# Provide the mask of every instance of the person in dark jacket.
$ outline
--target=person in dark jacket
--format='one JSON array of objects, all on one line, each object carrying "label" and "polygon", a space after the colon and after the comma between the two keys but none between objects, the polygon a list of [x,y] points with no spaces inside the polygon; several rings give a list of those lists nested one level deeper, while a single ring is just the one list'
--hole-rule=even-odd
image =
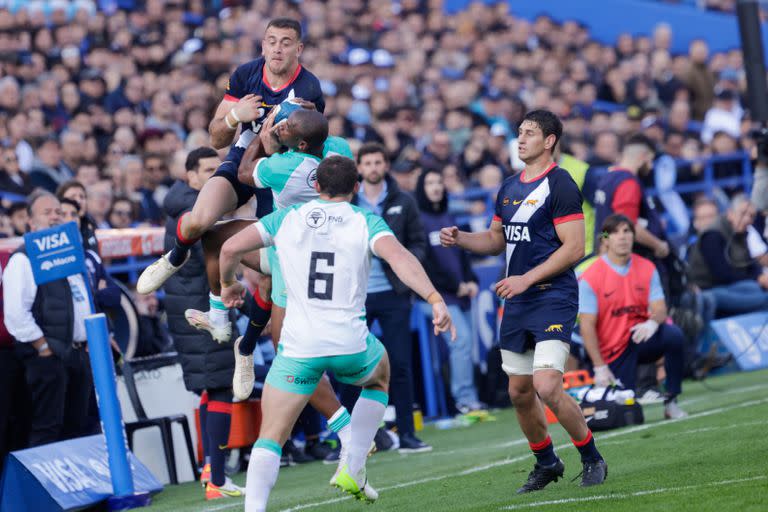
[{"label": "person in dark jacket", "polygon": [[[209,288],[201,244],[199,240],[191,249],[189,261],[163,285],[166,295],[165,304],[170,332],[181,363],[186,388],[202,397],[200,408],[201,435],[205,460],[201,480],[206,486],[206,499],[224,496],[242,496],[242,488],[234,485],[224,472],[226,446],[228,441],[231,421],[232,397],[231,389],[235,363],[232,345],[216,343],[208,332],[198,330],[188,324],[184,311],[190,308],[207,310],[209,300]],[[163,208],[167,216],[165,240],[165,251],[174,247],[178,219],[185,213],[191,210],[202,186],[215,171],[220,163],[219,155],[212,148],[200,147],[189,153],[185,164],[188,183],[176,181],[167,194]]]},{"label": "person in dark jacket", "polygon": [[[448,344],[450,355],[451,381],[451,391],[457,410],[463,414],[476,410],[481,410],[487,407],[478,400],[478,395],[474,380],[474,365],[472,360],[471,301],[478,293],[478,280],[471,266],[469,255],[465,250],[455,247],[444,247],[440,244],[439,233],[442,227],[457,224],[453,215],[448,212],[448,202],[441,171],[433,169],[427,169],[419,177],[416,189],[416,197],[427,240],[427,251],[424,266],[430,279],[447,303],[449,312],[456,328],[456,339]],[[424,303],[422,308],[426,316],[431,316],[431,307]]]},{"label": "person in dark jacket", "polygon": [[713,296],[718,315],[727,315],[740,314],[768,309],[768,273],[763,272],[762,267],[750,254],[747,238],[747,228],[754,222],[756,213],[754,207],[746,197],[740,195],[734,197],[727,212],[702,232],[689,254],[689,277],[694,284],[703,290],[705,295]]},{"label": "person in dark jacket", "polygon": [[85,186],[80,182],[75,180],[71,180],[64,183],[57,189],[56,194],[60,201],[67,199],[73,200],[79,205],[78,214],[79,218],[78,222],[83,244],[85,249],[99,253],[98,244],[95,233],[96,229],[96,223],[87,211],[87,192]]},{"label": "person in dark jacket", "polygon": [[[382,332],[381,339],[387,350],[391,363],[390,397],[396,411],[396,420],[402,453],[412,453],[430,451],[432,447],[416,438],[412,411],[414,400],[412,361],[412,340],[410,327],[411,302],[409,289],[380,258],[372,257],[366,308],[368,326],[378,319]],[[357,159],[358,171],[362,178],[362,185],[353,200],[354,205],[382,216],[400,243],[423,262],[426,254],[426,242],[416,203],[410,195],[401,191],[392,177],[388,175],[389,161],[384,147],[376,143],[367,143],[359,149]],[[349,387],[345,389],[342,402],[352,405],[355,397],[350,396]]]}]

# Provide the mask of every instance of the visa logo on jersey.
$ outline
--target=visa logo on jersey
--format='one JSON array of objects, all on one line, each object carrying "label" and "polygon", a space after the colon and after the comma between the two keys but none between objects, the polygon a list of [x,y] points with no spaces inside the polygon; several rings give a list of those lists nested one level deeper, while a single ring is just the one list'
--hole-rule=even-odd
[{"label": "visa logo on jersey", "polygon": [[528,226],[522,225],[506,225],[504,229],[507,242],[530,242],[531,240]]},{"label": "visa logo on jersey", "polygon": [[56,233],[34,240],[34,242],[40,252],[46,251],[58,248],[71,243],[66,233],[62,231],[63,232]]}]

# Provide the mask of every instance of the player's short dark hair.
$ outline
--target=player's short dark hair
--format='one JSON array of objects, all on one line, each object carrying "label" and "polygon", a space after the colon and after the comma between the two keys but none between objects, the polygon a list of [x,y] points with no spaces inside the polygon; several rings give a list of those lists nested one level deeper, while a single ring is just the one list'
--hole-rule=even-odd
[{"label": "player's short dark hair", "polygon": [[364,156],[371,154],[381,153],[385,161],[385,162],[389,163],[389,158],[388,153],[386,149],[382,144],[375,142],[370,142],[362,145],[359,149],[357,153],[357,163],[359,164]]},{"label": "player's short dark hair", "polygon": [[329,128],[328,121],[323,114],[315,110],[305,109],[299,109],[291,114],[289,118],[290,122],[296,124],[299,128],[298,134],[310,147],[315,149],[322,148],[328,136]]},{"label": "player's short dark hair", "polygon": [[656,145],[654,141],[647,136],[641,133],[636,133],[629,136],[626,141],[624,146],[625,148],[630,146],[641,145],[648,149],[652,153],[656,154]]},{"label": "player's short dark hair", "polygon": [[634,223],[626,216],[622,214],[612,214],[605,219],[601,227],[601,233],[604,238],[611,234],[616,232],[622,225],[627,225],[635,237],[635,230]]},{"label": "player's short dark hair", "polygon": [[298,41],[301,41],[303,36],[301,24],[296,20],[292,18],[284,17],[280,17],[272,19],[268,24],[267,29],[273,27],[279,29],[290,29],[296,32]]},{"label": "player's short dark hair", "polygon": [[563,130],[563,126],[561,121],[556,114],[550,111],[542,109],[538,109],[529,112],[525,115],[522,121],[530,121],[538,125],[542,132],[545,139],[550,135],[555,135],[556,139],[555,143],[551,149],[554,150],[561,138]]},{"label": "player's short dark hair", "polygon": [[352,193],[358,180],[358,173],[355,163],[352,159],[338,155],[328,157],[322,160],[318,167],[316,174],[321,193],[327,194],[332,197],[341,196],[345,196]]},{"label": "player's short dark hair", "polygon": [[185,162],[185,169],[188,171],[196,171],[199,165],[199,161],[204,158],[218,157],[218,153],[212,148],[203,146],[204,147],[199,147],[191,151],[188,155]]}]

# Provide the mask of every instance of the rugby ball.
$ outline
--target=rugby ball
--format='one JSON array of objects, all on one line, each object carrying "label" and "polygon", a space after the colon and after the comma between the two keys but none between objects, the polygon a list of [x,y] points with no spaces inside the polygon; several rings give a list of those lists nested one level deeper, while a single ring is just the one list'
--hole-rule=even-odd
[{"label": "rugby ball", "polygon": [[282,102],[275,107],[274,107],[277,111],[274,121],[274,125],[277,125],[285,121],[289,118],[292,113],[303,108],[300,104],[296,102],[292,99],[287,99]]}]

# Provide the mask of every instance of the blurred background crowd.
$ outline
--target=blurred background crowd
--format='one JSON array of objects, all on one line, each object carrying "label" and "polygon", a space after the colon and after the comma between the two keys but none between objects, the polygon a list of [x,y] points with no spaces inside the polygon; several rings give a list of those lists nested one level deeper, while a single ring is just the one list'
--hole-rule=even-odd
[{"label": "blurred background crowd", "polygon": [[[458,194],[470,187],[496,188],[504,177],[520,169],[514,142],[518,121],[530,109],[546,107],[560,115],[566,127],[561,150],[596,167],[617,162],[624,136],[640,130],[653,139],[668,156],[690,159],[754,149],[741,99],[746,88],[741,51],[711,53],[704,41],[692,41],[688,54],[671,54],[671,27],[660,23],[650,36],[621,35],[613,46],[592,41],[588,28],[575,22],[556,23],[543,15],[532,22],[515,16],[505,1],[488,6],[476,2],[455,15],[445,15],[441,1],[414,0],[367,2],[362,0],[215,2],[173,0],[121,1],[54,1],[6,2],[0,13],[0,190],[20,197],[4,195],[1,228],[6,237],[22,232],[24,212],[17,202],[37,186],[52,191],[74,177],[88,188],[88,211],[99,227],[123,227],[145,223],[162,225],[162,200],[174,178],[184,178],[184,160],[188,150],[208,144],[207,127],[232,69],[256,56],[267,22],[276,15],[302,19],[307,34],[302,62],[321,79],[332,133],[359,142],[381,141],[390,152],[399,183],[412,191],[421,168],[441,168],[449,193]],[[680,179],[696,179],[703,166],[694,164],[682,170]],[[705,2],[711,9],[732,10],[735,1]],[[485,203],[469,204],[473,213],[484,213]]]}]

